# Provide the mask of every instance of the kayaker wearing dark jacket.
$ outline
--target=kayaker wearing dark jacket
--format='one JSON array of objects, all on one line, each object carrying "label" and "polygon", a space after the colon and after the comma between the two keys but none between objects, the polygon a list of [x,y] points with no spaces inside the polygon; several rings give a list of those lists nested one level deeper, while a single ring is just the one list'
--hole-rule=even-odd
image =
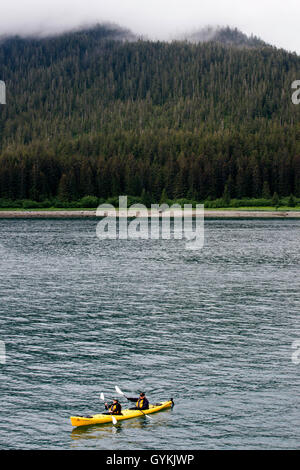
[{"label": "kayaker wearing dark jacket", "polygon": [[127,397],[128,400],[132,402],[136,402],[136,406],[133,408],[130,409],[136,409],[145,410],[149,409],[149,403],[145,395],[145,393],[141,392],[139,398],[131,398]]},{"label": "kayaker wearing dark jacket", "polygon": [[105,407],[109,412],[110,414],[119,415],[123,413],[121,413],[122,407],[118,400],[116,399],[114,399],[112,404],[108,405],[109,404],[105,403]]}]

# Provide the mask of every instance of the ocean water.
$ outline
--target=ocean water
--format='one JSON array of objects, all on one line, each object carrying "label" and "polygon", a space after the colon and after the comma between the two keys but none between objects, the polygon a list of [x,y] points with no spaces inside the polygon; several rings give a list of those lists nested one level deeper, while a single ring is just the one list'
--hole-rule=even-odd
[{"label": "ocean water", "polygon": [[[210,220],[205,223],[205,245],[202,251],[187,251],[182,240],[98,240],[95,233],[97,220],[0,220],[0,340],[6,345],[6,364],[0,364],[1,411],[0,430],[0,449],[298,449],[300,445],[299,404],[299,365],[292,361],[292,343],[300,339],[299,317],[300,307],[300,220]],[[156,414],[151,421],[143,417],[118,424],[72,429],[69,416],[98,413],[104,409],[98,395],[115,396],[115,384],[133,397],[143,389],[152,403],[174,397],[175,409]]]}]

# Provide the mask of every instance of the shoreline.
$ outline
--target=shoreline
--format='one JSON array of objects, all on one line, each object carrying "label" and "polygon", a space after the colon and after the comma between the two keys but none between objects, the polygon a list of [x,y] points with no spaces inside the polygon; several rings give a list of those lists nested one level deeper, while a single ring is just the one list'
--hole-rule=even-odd
[{"label": "shoreline", "polygon": [[[63,209],[61,210],[8,210],[0,211],[0,219],[17,219],[66,218],[97,218],[100,216],[96,216],[96,210],[69,210]],[[206,209],[204,212],[204,218],[243,218],[247,219],[256,218],[295,219],[300,218],[300,211],[283,211],[279,210],[275,211],[251,210],[216,210]],[[173,210],[171,211],[171,217],[176,217],[181,216],[180,211]],[[117,211],[117,216],[121,218],[126,217],[126,211]],[[149,216],[149,212],[144,214],[141,210],[138,215],[141,217],[145,217]],[[186,212],[187,216],[195,215],[195,210]],[[135,217],[137,215],[138,211],[131,212],[131,217]],[[170,213],[161,213],[162,217],[169,215]],[[102,215],[105,216],[110,215],[109,211]],[[128,211],[127,217],[130,218],[130,211]]]}]

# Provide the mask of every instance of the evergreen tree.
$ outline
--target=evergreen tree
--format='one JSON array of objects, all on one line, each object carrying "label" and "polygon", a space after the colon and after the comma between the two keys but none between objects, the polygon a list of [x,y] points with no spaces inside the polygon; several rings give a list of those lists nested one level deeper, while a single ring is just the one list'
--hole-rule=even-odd
[{"label": "evergreen tree", "polygon": [[278,195],[277,192],[274,192],[273,196],[272,197],[272,205],[275,206],[276,210],[277,210],[280,204],[280,200]]},{"label": "evergreen tree", "polygon": [[270,199],[271,197],[270,189],[268,181],[264,181],[263,185],[262,196],[262,197],[266,199]]},{"label": "evergreen tree", "polygon": [[296,205],[296,201],[293,195],[294,194],[290,194],[288,201],[289,208],[290,207],[295,207]]},{"label": "evergreen tree", "polygon": [[231,201],[230,194],[229,188],[227,183],[225,186],[224,192],[222,198],[224,206],[227,207],[230,205],[230,199]]},{"label": "evergreen tree", "polygon": [[160,203],[160,204],[167,203],[168,197],[166,191],[166,189],[164,188],[161,194]]}]

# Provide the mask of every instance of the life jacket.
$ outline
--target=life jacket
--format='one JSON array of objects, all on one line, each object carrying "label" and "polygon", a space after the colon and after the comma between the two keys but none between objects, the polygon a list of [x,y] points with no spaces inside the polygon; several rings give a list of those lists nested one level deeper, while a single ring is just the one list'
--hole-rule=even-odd
[{"label": "life jacket", "polygon": [[120,414],[120,404],[118,403],[114,404],[112,404],[109,410],[111,413]]},{"label": "life jacket", "polygon": [[136,403],[136,408],[141,409],[147,409],[149,408],[149,404],[148,400],[144,397],[143,398],[139,398],[137,402]]},{"label": "life jacket", "polygon": [[137,402],[136,403],[136,407],[140,409],[142,409],[144,404],[144,398],[139,398]]}]

